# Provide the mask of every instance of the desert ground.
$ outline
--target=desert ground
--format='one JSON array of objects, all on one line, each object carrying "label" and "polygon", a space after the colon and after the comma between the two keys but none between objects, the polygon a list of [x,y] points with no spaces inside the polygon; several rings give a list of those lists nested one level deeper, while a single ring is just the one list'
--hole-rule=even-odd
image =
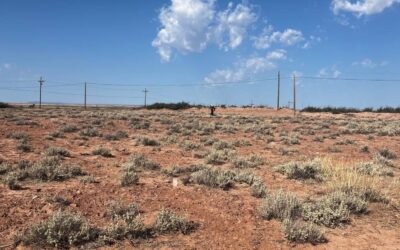
[{"label": "desert ground", "polygon": [[301,113],[294,116],[292,111],[255,108],[218,108],[215,116],[211,117],[206,109],[193,108],[181,111],[116,108],[90,108],[86,111],[79,107],[44,107],[40,109],[24,108],[0,109],[0,246],[5,249],[70,248],[93,249],[348,249],[400,249],[400,114],[359,113],[355,114]]}]

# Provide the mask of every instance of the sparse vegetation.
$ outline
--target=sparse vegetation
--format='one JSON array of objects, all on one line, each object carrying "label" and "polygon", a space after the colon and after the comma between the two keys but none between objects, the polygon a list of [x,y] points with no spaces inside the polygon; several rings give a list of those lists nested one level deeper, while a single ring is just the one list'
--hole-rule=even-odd
[{"label": "sparse vegetation", "polygon": [[58,147],[50,147],[46,149],[45,154],[47,156],[57,156],[70,157],[70,154],[66,149]]},{"label": "sparse vegetation", "polygon": [[92,151],[93,156],[94,155],[97,155],[105,157],[113,157],[113,155],[110,150],[106,148],[101,147],[99,148],[98,148]]},{"label": "sparse vegetation", "polygon": [[292,219],[298,217],[301,213],[301,203],[299,199],[295,195],[290,193],[286,193],[282,190],[281,190],[269,195],[264,199],[262,204],[257,208],[262,218],[269,220],[272,219],[278,219],[282,221],[286,219]]},{"label": "sparse vegetation", "polygon": [[[397,144],[400,133],[400,123],[395,115],[357,114],[344,113],[340,115],[303,113],[293,116],[291,111],[283,109],[278,113],[271,109],[221,109],[216,116],[210,117],[207,110],[192,109],[183,111],[159,110],[147,110],[140,108],[104,107],[89,107],[86,111],[79,107],[56,108],[46,105],[44,109],[19,108],[1,111],[0,137],[3,141],[0,162],[0,183],[2,190],[2,206],[10,215],[0,218],[4,242],[12,242],[14,232],[25,232],[16,239],[15,246],[20,242],[29,248],[75,248],[79,249],[106,248],[181,248],[195,246],[201,248],[232,248],[232,242],[226,239],[235,239],[236,246],[245,249],[254,247],[253,242],[242,236],[252,234],[251,229],[281,225],[282,234],[274,233],[258,244],[258,248],[271,247],[270,241],[282,243],[281,237],[295,244],[325,244],[324,230],[329,231],[329,239],[334,246],[342,246],[341,232],[352,230],[347,224],[351,224],[368,239],[361,243],[354,234],[345,234],[348,248],[366,247],[388,247],[388,242],[396,242],[393,224],[397,223],[399,162]],[[367,220],[371,227],[378,226],[385,238],[379,238],[360,224]],[[50,212],[59,210],[64,215],[55,220]],[[197,219],[203,227],[193,236],[187,235],[199,226]],[[213,240],[214,234],[221,236],[217,246]],[[273,222],[260,222],[255,219],[278,220]],[[116,201],[107,209],[109,198]],[[96,223],[91,225],[85,217]],[[31,221],[43,221],[37,224]]]},{"label": "sparse vegetation", "polygon": [[312,161],[300,162],[290,162],[286,164],[280,165],[275,167],[274,170],[282,174],[286,175],[288,179],[293,179],[308,180],[306,179],[321,180],[322,178],[322,173],[320,164],[317,159]]},{"label": "sparse vegetation", "polygon": [[88,127],[90,128],[85,128],[85,129],[80,131],[80,136],[89,137],[97,137],[101,136],[101,134],[96,128],[92,128]]},{"label": "sparse vegetation", "polygon": [[324,233],[318,227],[311,223],[306,223],[300,220],[295,220],[295,221],[288,219],[286,219],[283,224],[283,230],[286,238],[290,241],[300,243],[310,243],[316,245],[314,244],[324,243],[328,240],[324,237]]},{"label": "sparse vegetation", "polygon": [[187,234],[194,230],[197,226],[197,224],[184,218],[184,217],[178,215],[171,211],[166,209],[162,209],[161,211],[157,213],[156,217],[156,221],[154,227],[155,230],[160,233],[172,233],[179,232],[185,234]]},{"label": "sparse vegetation", "polygon": [[30,226],[23,238],[23,243],[27,245],[34,245],[42,247],[52,246],[58,248],[68,248],[81,245],[88,242],[93,241],[99,236],[99,229],[89,224],[89,223],[83,216],[66,212],[59,211],[54,214],[46,221]]}]

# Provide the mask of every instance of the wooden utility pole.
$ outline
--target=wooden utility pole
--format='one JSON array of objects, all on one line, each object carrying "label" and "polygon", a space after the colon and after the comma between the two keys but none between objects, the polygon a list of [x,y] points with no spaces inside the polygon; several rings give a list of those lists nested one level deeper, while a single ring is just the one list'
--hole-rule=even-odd
[{"label": "wooden utility pole", "polygon": [[42,100],[42,86],[45,81],[44,79],[43,81],[42,75],[38,81],[40,86],[40,90],[39,103],[39,108],[41,108]]},{"label": "wooden utility pole", "polygon": [[144,98],[144,106],[146,109],[147,105],[147,93],[149,92],[145,87],[145,90],[143,91],[145,95]]},{"label": "wooden utility pole", "polygon": [[87,84],[85,81],[84,86],[84,108],[86,111],[87,107]]},{"label": "wooden utility pole", "polygon": [[294,116],[296,113],[296,76],[297,75],[293,74],[293,106]]},{"label": "wooden utility pole", "polygon": [[280,71],[278,72],[278,76],[277,91],[277,110],[281,109],[280,108]]}]

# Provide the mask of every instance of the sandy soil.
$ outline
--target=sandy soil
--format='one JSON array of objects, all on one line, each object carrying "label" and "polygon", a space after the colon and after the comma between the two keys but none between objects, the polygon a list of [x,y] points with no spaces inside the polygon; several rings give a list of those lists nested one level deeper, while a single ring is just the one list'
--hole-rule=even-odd
[{"label": "sandy soil", "polygon": [[[151,224],[160,208],[168,208],[200,224],[199,228],[188,235],[179,234],[161,235],[134,245],[127,241],[122,241],[114,245],[101,248],[118,249],[291,249],[400,249],[400,215],[399,160],[395,159],[394,176],[380,179],[382,183],[392,183],[388,191],[393,202],[389,204],[371,203],[368,207],[368,215],[353,216],[350,224],[334,229],[324,228],[328,243],[316,245],[292,243],[285,239],[280,222],[276,220],[267,221],[260,218],[256,209],[261,200],[251,196],[248,185],[238,185],[227,191],[194,184],[173,186],[171,178],[159,172],[145,172],[140,178],[138,186],[120,187],[121,168],[115,166],[125,162],[131,153],[140,152],[167,169],[174,165],[181,166],[204,163],[203,159],[195,157],[195,152],[182,149],[177,143],[155,147],[135,145],[133,137],[139,135],[160,140],[167,135],[167,128],[171,126],[160,123],[156,118],[172,120],[174,124],[191,121],[195,118],[205,123],[219,122],[230,125],[230,116],[239,116],[264,121],[276,127],[274,133],[275,140],[269,143],[254,136],[254,132],[245,132],[244,125],[233,133],[214,132],[210,135],[202,136],[198,134],[176,135],[178,139],[199,142],[201,137],[218,138],[225,141],[248,140],[252,145],[235,148],[239,155],[244,156],[256,153],[264,159],[265,163],[252,171],[262,178],[269,191],[281,189],[296,193],[299,197],[318,196],[324,190],[319,183],[290,180],[272,170],[273,166],[295,160],[312,159],[316,157],[330,157],[338,161],[357,162],[368,160],[374,152],[382,148],[388,148],[400,157],[400,136],[384,136],[357,134],[341,134],[332,140],[328,135],[338,131],[338,125],[332,125],[327,128],[314,128],[315,135],[301,134],[300,144],[286,146],[279,138],[279,131],[284,130],[293,133],[297,127],[313,127],[327,121],[343,120],[374,121],[399,121],[400,114],[369,114],[365,113],[352,115],[312,114],[299,114],[300,123],[294,122],[292,111],[286,110],[279,111],[262,109],[217,109],[217,117],[209,117],[205,109],[192,109],[184,111],[147,111],[137,111],[113,109],[100,109],[84,112],[77,108],[58,109],[47,107],[42,111],[26,109],[16,110],[0,110],[0,158],[13,164],[23,159],[34,162],[41,157],[48,146],[62,147],[72,153],[65,161],[79,166],[96,179],[98,183],[83,183],[77,178],[61,182],[22,181],[23,190],[10,190],[6,185],[0,184],[0,245],[11,243],[14,235],[24,232],[31,224],[44,220],[60,208],[49,201],[49,197],[60,196],[72,202],[65,210],[82,213],[92,223],[101,228],[106,227],[111,220],[107,213],[108,204],[114,200],[126,205],[135,201],[143,211],[146,224]],[[115,141],[108,141],[101,137],[89,137],[86,141],[78,136],[79,132],[65,133],[65,137],[49,140],[45,137],[67,123],[79,127],[92,124],[93,120],[99,120],[101,125],[94,125],[105,135],[121,130],[126,131],[130,137]],[[142,117],[150,122],[150,129],[137,129],[130,126],[127,120],[90,116],[91,113],[102,114],[124,112],[130,117]],[[7,137],[11,132],[23,132],[29,135],[32,152],[23,153],[16,150],[16,140]],[[100,146],[110,149],[115,157],[109,158],[91,155],[92,150]],[[346,139],[352,142],[339,146],[341,152],[331,152],[328,147]],[[16,120],[34,120],[38,125],[16,125]],[[314,140],[316,136],[327,136],[323,142]],[[270,122],[278,117],[287,119],[279,123]],[[370,153],[361,152],[361,146],[368,146]],[[292,153],[282,154],[282,149],[292,149]],[[228,164],[216,167],[230,168]],[[19,246],[20,250],[28,247]]]}]

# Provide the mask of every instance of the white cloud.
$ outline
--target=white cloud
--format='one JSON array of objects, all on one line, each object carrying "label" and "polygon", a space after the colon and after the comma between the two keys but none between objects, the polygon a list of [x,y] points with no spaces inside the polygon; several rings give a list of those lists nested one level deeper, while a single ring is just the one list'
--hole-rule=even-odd
[{"label": "white cloud", "polygon": [[282,49],[279,49],[268,53],[266,58],[269,60],[282,60],[286,59],[286,51]]},{"label": "white cloud", "polygon": [[245,59],[240,60],[235,64],[233,68],[224,69],[220,69],[213,72],[204,78],[207,83],[215,84],[227,82],[232,82],[244,80],[251,79],[256,75],[260,73],[275,69],[276,67],[276,62],[282,60],[286,59],[286,50],[277,50],[269,53],[263,57],[252,57]]},{"label": "white cloud", "polygon": [[271,43],[270,36],[273,30],[273,28],[270,24],[269,26],[265,27],[262,32],[258,37],[253,37],[254,42],[253,44],[255,48],[260,49],[268,49],[271,45]]},{"label": "white cloud", "polygon": [[170,6],[162,8],[159,17],[162,27],[152,45],[157,48],[162,60],[169,61],[172,53],[172,49],[176,49],[183,53],[194,52],[201,52],[206,46],[209,39],[209,26],[212,22],[215,14],[214,7],[214,0],[203,1],[201,0],[173,0]]},{"label": "white cloud", "polygon": [[328,77],[337,78],[342,74],[341,71],[338,70],[335,65],[329,68],[322,68],[317,75],[319,77]]},{"label": "white cloud", "polygon": [[332,8],[333,12],[337,15],[341,12],[350,12],[354,14],[359,17],[364,15],[368,15],[377,14],[383,12],[385,9],[390,7],[397,3],[400,3],[400,0],[359,0],[355,2],[348,0],[332,0]]},{"label": "white cloud", "polygon": [[[217,18],[217,25],[215,28],[215,34],[216,40],[219,45],[227,50],[229,48],[233,49],[239,46],[242,42],[246,36],[248,27],[252,24],[257,20],[257,14],[253,13],[251,8],[247,5],[239,4],[234,9],[232,3],[229,3],[228,9],[222,12],[218,13]],[[227,36],[228,38],[228,44],[227,46],[224,37]]]},{"label": "white cloud", "polygon": [[275,42],[279,42],[285,45],[290,46],[295,44],[304,40],[304,38],[302,32],[298,30],[291,29],[287,29],[283,32],[279,32],[279,31],[272,33],[271,38],[271,40]]},{"label": "white cloud", "polygon": [[353,66],[361,66],[361,67],[373,69],[373,68],[382,67],[386,66],[388,63],[387,61],[383,61],[379,63],[373,62],[371,59],[367,58],[360,61],[357,61],[352,63]]},{"label": "white cloud", "polygon": [[254,42],[253,44],[255,48],[260,49],[266,49],[268,48],[274,43],[290,46],[294,45],[305,40],[305,39],[301,31],[289,28],[282,32],[278,31],[273,32],[273,28],[270,24],[270,26],[265,27],[262,32],[258,37],[253,37]]},{"label": "white cloud", "polygon": [[215,8],[215,0],[171,0],[171,5],[161,9],[159,16],[159,20],[161,24],[161,28],[152,43],[152,46],[157,48],[160,56],[163,61],[170,61],[173,51],[176,50],[184,54],[192,52],[200,52],[206,48],[210,43],[216,43],[222,48],[227,49],[233,49],[239,46],[246,37],[249,26],[257,20],[257,15],[253,13],[251,7],[244,4],[239,4],[235,7],[231,2],[227,9],[218,13]]}]

